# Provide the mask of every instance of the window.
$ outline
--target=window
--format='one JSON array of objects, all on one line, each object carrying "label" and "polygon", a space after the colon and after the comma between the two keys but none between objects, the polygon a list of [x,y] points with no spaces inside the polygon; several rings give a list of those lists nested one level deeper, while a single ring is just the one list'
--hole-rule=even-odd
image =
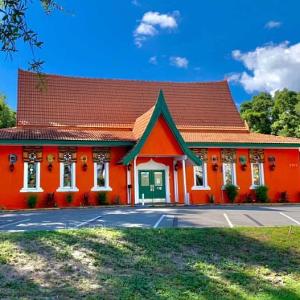
[{"label": "window", "polygon": [[109,162],[94,162],[94,186],[92,189],[92,191],[110,191],[111,189],[109,185]]},{"label": "window", "polygon": [[223,183],[224,185],[231,184],[236,185],[236,180],[235,167],[235,163],[223,163]]},{"label": "window", "polygon": [[256,187],[264,184],[263,163],[251,163],[251,169],[252,179],[252,183],[251,188],[255,188]]},{"label": "window", "polygon": [[40,162],[36,162],[35,161],[31,162],[24,162],[24,176],[23,187],[20,192],[43,192],[43,189],[41,189],[40,184]]},{"label": "window", "polygon": [[76,176],[75,171],[76,173],[76,166],[75,162],[71,162],[68,161],[64,162],[60,162],[60,187],[56,190],[59,192],[78,191],[78,189],[76,186]]},{"label": "window", "polygon": [[192,190],[210,190],[210,187],[208,186],[207,177],[207,165],[204,161],[203,164],[200,166],[194,166],[194,185],[192,188]]}]

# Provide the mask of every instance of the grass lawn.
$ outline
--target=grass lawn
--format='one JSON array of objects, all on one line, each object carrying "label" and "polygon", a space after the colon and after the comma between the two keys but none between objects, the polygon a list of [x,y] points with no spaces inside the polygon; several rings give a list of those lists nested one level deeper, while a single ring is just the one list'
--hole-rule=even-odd
[{"label": "grass lawn", "polygon": [[122,230],[96,229],[66,230],[49,232],[9,233],[0,233],[0,299],[11,299],[165,299],[300,299],[300,228],[284,228],[195,229],[165,229],[161,230],[127,229]]}]

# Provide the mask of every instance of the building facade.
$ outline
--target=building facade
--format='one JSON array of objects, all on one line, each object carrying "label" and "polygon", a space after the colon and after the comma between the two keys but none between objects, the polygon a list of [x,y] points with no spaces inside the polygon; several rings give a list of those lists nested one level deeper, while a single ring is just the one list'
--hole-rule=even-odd
[{"label": "building facade", "polygon": [[210,202],[221,203],[229,202],[223,187],[231,183],[239,187],[236,202],[255,202],[254,189],[262,185],[267,186],[271,202],[285,201],[300,202],[300,172],[299,139],[251,133],[239,116],[226,81],[206,83],[178,83],[76,78],[52,75],[46,75],[40,78],[34,73],[19,71],[17,121],[17,127],[0,130],[0,162],[1,168],[0,195],[0,207],[7,209],[28,208],[28,199],[34,194],[38,200],[36,207],[98,204],[99,194],[106,194],[109,204],[133,204],[162,203],[196,205]]}]

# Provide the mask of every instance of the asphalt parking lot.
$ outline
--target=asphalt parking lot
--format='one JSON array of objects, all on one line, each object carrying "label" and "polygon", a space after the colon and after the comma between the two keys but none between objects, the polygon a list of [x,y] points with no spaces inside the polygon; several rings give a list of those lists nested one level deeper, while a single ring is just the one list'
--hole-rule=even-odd
[{"label": "asphalt parking lot", "polygon": [[128,228],[135,227],[146,228],[187,227],[194,227],[198,228],[209,227],[226,227],[253,226],[257,227],[268,226],[290,226],[288,225],[300,226],[300,205],[268,206],[252,206],[209,206],[187,207],[162,207],[158,208],[148,207],[101,208],[97,207],[94,208],[46,210],[25,211],[15,212],[4,212],[0,213],[0,231],[18,232],[34,230],[51,230],[71,228],[94,227],[124,227]]}]

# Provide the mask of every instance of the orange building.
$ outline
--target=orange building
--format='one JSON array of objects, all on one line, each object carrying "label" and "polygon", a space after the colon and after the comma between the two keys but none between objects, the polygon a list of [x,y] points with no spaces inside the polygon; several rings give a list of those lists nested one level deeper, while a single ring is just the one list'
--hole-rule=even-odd
[{"label": "orange building", "polygon": [[1,169],[0,192],[0,207],[8,209],[28,208],[28,199],[33,196],[38,200],[37,207],[97,204],[98,200],[107,197],[108,203],[133,204],[154,203],[158,202],[174,204],[199,204],[211,202],[224,203],[229,201],[223,188],[227,184],[235,184],[238,188],[237,202],[254,201],[253,192],[258,186],[264,185],[268,187],[268,194],[271,202],[278,202],[282,197],[291,202],[300,202],[300,184],[299,139],[251,133],[242,120],[232,98],[227,82],[187,83],[155,82],[77,78],[51,75],[38,78],[34,73],[19,71],[17,121],[16,128],[0,129],[0,161]]}]

